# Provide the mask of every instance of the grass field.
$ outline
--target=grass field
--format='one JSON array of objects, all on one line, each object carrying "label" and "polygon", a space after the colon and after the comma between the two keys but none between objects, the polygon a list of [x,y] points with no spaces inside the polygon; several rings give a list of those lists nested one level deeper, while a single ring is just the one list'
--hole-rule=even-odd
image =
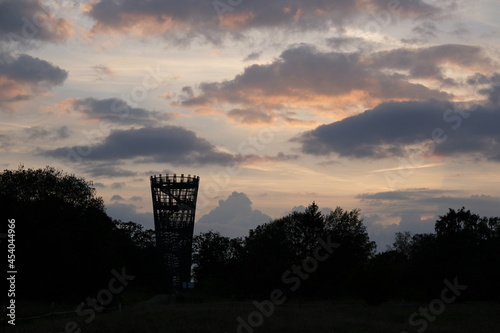
[{"label": "grass field", "polygon": [[[21,320],[14,327],[2,322],[3,332],[36,333],[63,333],[96,332],[102,333],[163,332],[184,333],[191,332],[275,332],[332,332],[347,333],[356,332],[399,333],[403,331],[416,332],[419,328],[422,332],[459,333],[498,332],[500,327],[500,305],[485,303],[453,304],[449,305],[424,329],[422,323],[413,327],[409,323],[409,316],[420,307],[427,307],[427,304],[418,304],[404,305],[387,303],[377,307],[369,306],[361,303],[341,304],[320,302],[303,304],[292,303],[277,306],[269,317],[255,314],[256,308],[252,303],[236,303],[222,302],[217,303],[181,304],[171,304],[144,306],[133,306],[117,311],[97,314],[95,318],[87,323],[89,316],[78,316],[74,314],[60,314],[44,318]],[[244,318],[248,323],[248,316],[254,312],[251,323],[256,324],[262,319],[262,324],[238,329],[237,317]]]}]

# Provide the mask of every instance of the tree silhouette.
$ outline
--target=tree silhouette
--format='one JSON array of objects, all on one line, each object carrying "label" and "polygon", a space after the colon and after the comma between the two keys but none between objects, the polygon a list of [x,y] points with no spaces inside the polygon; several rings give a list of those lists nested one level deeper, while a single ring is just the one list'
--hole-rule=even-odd
[{"label": "tree silhouette", "polygon": [[[338,208],[325,217],[314,202],[302,212],[293,212],[283,217],[261,225],[250,231],[248,236],[243,240],[239,239],[233,240],[212,232],[202,234],[194,238],[193,257],[195,278],[202,284],[212,281],[210,285],[215,288],[222,285],[213,283],[214,280],[224,281],[224,289],[231,289],[240,297],[268,297],[270,291],[278,287],[284,287],[283,274],[295,265],[299,265],[308,257],[313,257],[316,249],[324,242],[335,242],[341,244],[340,248],[319,265],[317,271],[309,275],[300,288],[294,292],[293,297],[327,297],[352,291],[362,283],[359,272],[373,255],[375,243],[370,241],[366,229],[361,220],[359,210],[348,211]],[[225,279],[228,275],[232,279]]]},{"label": "tree silhouette", "polygon": [[474,297],[490,298],[500,294],[500,289],[495,282],[500,278],[500,259],[498,254],[500,250],[500,239],[497,234],[500,227],[500,221],[499,217],[489,218],[480,216],[462,208],[458,210],[450,209],[447,214],[439,217],[435,226],[442,268],[447,276],[461,276],[463,281],[471,286],[468,294]]},{"label": "tree silhouette", "polygon": [[[119,270],[125,266],[131,274],[145,267],[146,263],[154,254],[152,231],[145,231],[135,223],[115,223],[105,212],[102,198],[97,197],[91,183],[82,178],[64,173],[51,167],[40,169],[26,169],[21,166],[16,171],[6,170],[0,174],[0,203],[3,209],[1,213],[4,220],[14,218],[16,222],[16,263],[21,273],[18,277],[18,298],[39,298],[53,301],[63,299],[80,301],[108,284],[113,269]],[[149,264],[149,272],[155,272]]]},{"label": "tree silhouette", "polygon": [[14,171],[5,170],[0,176],[0,200],[5,218],[16,218],[16,261],[23,274],[19,274],[19,295],[55,299],[80,297],[106,282],[101,279],[106,278],[114,264],[107,244],[111,238],[113,226],[111,219],[105,214],[103,200],[95,196],[95,189],[86,181],[73,175],[69,175],[50,167],[35,170],[21,167]]}]

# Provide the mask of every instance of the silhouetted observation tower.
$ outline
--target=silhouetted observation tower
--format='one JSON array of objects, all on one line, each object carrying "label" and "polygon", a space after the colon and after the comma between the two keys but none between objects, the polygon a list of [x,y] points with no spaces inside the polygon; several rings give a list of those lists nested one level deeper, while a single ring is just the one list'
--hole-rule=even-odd
[{"label": "silhouetted observation tower", "polygon": [[167,292],[173,293],[181,288],[182,284],[190,282],[191,272],[191,263],[192,243],[195,215],[196,203],[199,184],[199,177],[190,175],[186,176],[182,175],[179,176],[175,175],[168,175],[150,176],[153,205],[157,247],[163,260],[163,265],[162,269],[165,277]]}]

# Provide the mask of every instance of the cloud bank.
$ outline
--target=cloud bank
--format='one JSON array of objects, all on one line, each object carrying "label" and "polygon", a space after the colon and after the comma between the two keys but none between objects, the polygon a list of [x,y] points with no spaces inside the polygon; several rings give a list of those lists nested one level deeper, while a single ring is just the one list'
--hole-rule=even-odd
[{"label": "cloud bank", "polygon": [[211,143],[205,139],[199,137],[193,132],[182,127],[174,126],[165,126],[161,127],[146,127],[138,129],[118,130],[114,131],[99,144],[84,146],[63,147],[43,152],[42,155],[59,158],[66,158],[69,151],[86,152],[82,158],[86,161],[104,161],[133,160],[144,163],[151,162],[169,163],[173,165],[197,165],[214,164],[225,165],[236,160],[233,155],[220,151]]},{"label": "cloud bank", "polygon": [[320,126],[297,137],[294,141],[299,142],[303,153],[314,155],[323,155],[336,154],[341,157],[354,158],[366,158],[377,159],[410,155],[411,150],[423,145],[433,145],[432,153],[443,156],[450,156],[467,154],[493,161],[500,161],[500,132],[497,127],[500,122],[500,109],[480,106],[476,106],[465,109],[453,103],[434,100],[428,101],[388,102],[355,116],[349,117],[337,122]]},{"label": "cloud bank", "polygon": [[[489,71],[495,66],[481,47],[453,44],[416,48],[401,48],[388,51],[365,54],[354,52],[321,51],[312,45],[301,44],[292,46],[283,52],[277,59],[267,64],[256,64],[246,67],[243,72],[232,79],[219,82],[204,82],[199,85],[197,95],[192,87],[185,87],[184,91],[190,91],[177,103],[182,106],[192,108],[201,112],[219,112],[219,105],[226,105],[231,108],[226,114],[230,119],[246,124],[272,123],[279,119],[290,124],[300,123],[300,118],[295,115],[300,111],[319,112],[343,117],[358,111],[359,106],[372,107],[386,100],[401,101],[405,100],[422,101],[431,99],[450,100],[454,97],[452,92],[444,90],[440,87],[467,85],[464,79],[447,76],[447,70],[451,65],[460,72],[470,76],[479,71]],[[333,47],[342,49],[346,39],[327,40]],[[356,39],[357,44],[362,43]]]},{"label": "cloud bank", "polygon": [[297,32],[316,30],[324,31],[330,27],[341,28],[359,18],[370,18],[370,14],[388,13],[398,19],[417,19],[425,17],[436,17],[442,15],[443,9],[435,5],[429,4],[421,0],[400,0],[396,4],[381,0],[351,0],[333,1],[311,0],[307,1],[295,0],[211,1],[140,0],[99,0],[88,5],[87,14],[95,20],[93,33],[125,32],[138,34],[159,35],[171,39],[188,41],[199,36],[218,44],[227,36],[240,39],[245,33],[254,30],[264,30],[281,29]]}]

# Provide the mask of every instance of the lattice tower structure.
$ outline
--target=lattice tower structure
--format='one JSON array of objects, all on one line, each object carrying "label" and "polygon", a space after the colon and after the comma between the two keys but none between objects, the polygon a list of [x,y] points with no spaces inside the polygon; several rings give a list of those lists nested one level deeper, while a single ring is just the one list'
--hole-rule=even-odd
[{"label": "lattice tower structure", "polygon": [[195,176],[181,174],[180,176],[175,174],[169,175],[150,176],[151,186],[157,247],[160,253],[162,260],[162,271],[164,278],[166,291],[169,293],[174,293],[180,289],[183,283],[189,282],[191,277],[191,264],[192,244],[195,216],[196,205],[199,183],[199,177]]}]

